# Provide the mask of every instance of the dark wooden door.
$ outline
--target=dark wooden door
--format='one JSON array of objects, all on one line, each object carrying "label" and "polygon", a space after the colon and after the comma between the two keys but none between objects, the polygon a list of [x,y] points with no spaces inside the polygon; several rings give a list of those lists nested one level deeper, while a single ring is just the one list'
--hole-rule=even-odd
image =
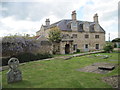
[{"label": "dark wooden door", "polygon": [[70,46],[71,45],[67,44],[65,46],[65,54],[69,54],[70,52]]}]

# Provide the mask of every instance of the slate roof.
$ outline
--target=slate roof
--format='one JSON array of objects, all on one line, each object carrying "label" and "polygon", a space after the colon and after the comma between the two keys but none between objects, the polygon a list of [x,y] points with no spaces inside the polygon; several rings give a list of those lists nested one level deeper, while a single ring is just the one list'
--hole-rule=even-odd
[{"label": "slate roof", "polygon": [[[45,30],[46,29],[56,26],[60,28],[60,30],[65,31],[73,31],[71,30],[71,26],[72,20],[70,19],[64,19],[59,21],[55,23],[54,23],[49,26],[43,26]],[[89,28],[90,32],[95,32],[94,28],[95,22],[81,21],[77,20],[78,26],[78,32],[84,32],[83,28],[82,30],[82,25],[86,22],[90,23],[89,24]],[[105,33],[105,31],[99,24],[100,28],[100,31],[98,32],[102,32]]]}]

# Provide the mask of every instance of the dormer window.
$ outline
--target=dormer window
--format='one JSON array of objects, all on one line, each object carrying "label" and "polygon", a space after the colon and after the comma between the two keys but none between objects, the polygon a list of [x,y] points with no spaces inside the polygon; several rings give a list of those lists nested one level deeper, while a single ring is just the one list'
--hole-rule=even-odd
[{"label": "dormer window", "polygon": [[73,27],[77,27],[77,23],[73,21],[72,23]]},{"label": "dormer window", "polygon": [[72,21],[71,25],[71,29],[74,31],[77,31],[78,30],[77,26],[77,22],[76,21]]},{"label": "dormer window", "polygon": [[89,23],[88,22],[84,22],[83,27],[85,32],[86,30],[88,33],[89,29]]},{"label": "dormer window", "polygon": [[70,28],[71,30],[71,25],[69,24],[68,23],[67,28]]},{"label": "dormer window", "polygon": [[80,24],[80,29],[84,30],[83,29],[83,24]]}]

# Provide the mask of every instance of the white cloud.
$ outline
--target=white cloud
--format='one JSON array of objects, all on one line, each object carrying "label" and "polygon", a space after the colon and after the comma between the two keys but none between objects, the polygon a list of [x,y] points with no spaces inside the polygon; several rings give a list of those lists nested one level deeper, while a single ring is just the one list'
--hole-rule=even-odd
[{"label": "white cloud", "polygon": [[93,4],[85,5],[83,9],[83,13],[84,17],[83,15],[83,20],[92,21],[93,21],[93,17],[95,13],[98,13],[99,18],[99,22],[101,26],[105,29],[106,33],[106,40],[108,40],[108,33],[111,33],[111,40],[117,37],[118,37],[118,0],[110,0],[112,1],[105,0],[101,1],[103,0],[90,0],[94,3]]},{"label": "white cloud", "polygon": [[[80,13],[84,17],[80,18],[77,19],[81,20],[88,21],[93,21],[93,15],[96,13],[98,13],[99,17],[99,22],[102,27],[106,30],[106,40],[108,40],[108,36],[107,35],[110,31],[111,35],[111,41],[114,37],[115,39],[118,35],[118,26],[117,28],[118,23],[117,23],[118,18],[117,14],[118,8],[118,0],[110,0],[112,1],[106,0],[18,0],[5,0],[2,2],[12,2],[10,1],[19,2],[37,2],[37,6],[36,4],[32,4],[28,6],[26,4],[23,9],[20,10],[21,6],[17,7],[17,6],[12,7],[10,14],[7,15],[10,15],[3,18],[2,19],[2,27],[0,27],[1,31],[0,32],[7,34],[5,33],[18,33],[16,32],[25,33],[34,33],[40,28],[41,24],[45,24],[45,20],[46,18],[50,18],[51,23],[53,23],[62,19],[70,19],[71,17],[71,10],[72,12],[74,10],[79,11],[80,8],[83,7],[82,11],[78,12],[77,15],[78,17]],[[8,8],[7,8],[2,9],[7,12]],[[20,17],[19,18],[19,19],[16,18]],[[7,7],[9,7],[8,5]],[[4,35],[3,33],[2,35]],[[22,6],[23,8],[23,5]],[[9,31],[11,32],[8,32]]]},{"label": "white cloud", "polygon": [[38,22],[29,21],[25,20],[19,20],[19,21],[15,19],[13,18],[15,17],[8,17],[1,19],[2,26],[0,28],[0,36],[4,36],[10,34],[14,34],[18,33],[22,34],[26,33],[31,34],[35,34],[36,30],[38,30],[40,26],[40,22],[36,21]]}]

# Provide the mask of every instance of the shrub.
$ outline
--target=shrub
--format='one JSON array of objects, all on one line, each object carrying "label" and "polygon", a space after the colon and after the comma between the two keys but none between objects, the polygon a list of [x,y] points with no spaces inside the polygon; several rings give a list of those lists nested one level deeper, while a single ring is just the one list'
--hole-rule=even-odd
[{"label": "shrub", "polygon": [[8,65],[8,60],[9,62],[10,57],[2,57],[2,66]]},{"label": "shrub", "polygon": [[36,55],[36,59],[38,60],[41,59],[52,58],[54,56],[48,53],[42,54],[37,53],[39,54]]},{"label": "shrub", "polygon": [[52,58],[53,56],[53,55],[46,53],[42,54],[38,53],[39,54],[27,53],[21,53],[17,55],[14,55],[10,57],[2,58],[2,66],[8,65],[8,62],[11,57],[13,57],[18,58],[19,62],[22,63],[26,62],[39,60],[48,58]]},{"label": "shrub", "polygon": [[119,48],[120,48],[120,46],[116,47]]},{"label": "shrub", "polygon": [[35,38],[23,36],[14,35],[12,36],[6,36],[2,38],[2,52],[3,56],[10,56],[17,55],[21,53],[26,52],[34,53],[40,48],[40,44]]},{"label": "shrub", "polygon": [[117,46],[118,45],[114,44],[114,48],[117,48]]},{"label": "shrub", "polygon": [[105,52],[109,53],[113,51],[113,46],[112,45],[108,45],[104,47]]},{"label": "shrub", "polygon": [[35,59],[36,59],[34,54],[30,53],[23,53],[19,54],[15,56],[12,56],[18,58],[19,62],[22,63],[32,61]]},{"label": "shrub", "polygon": [[77,53],[81,52],[80,51],[80,49],[77,49]]}]

